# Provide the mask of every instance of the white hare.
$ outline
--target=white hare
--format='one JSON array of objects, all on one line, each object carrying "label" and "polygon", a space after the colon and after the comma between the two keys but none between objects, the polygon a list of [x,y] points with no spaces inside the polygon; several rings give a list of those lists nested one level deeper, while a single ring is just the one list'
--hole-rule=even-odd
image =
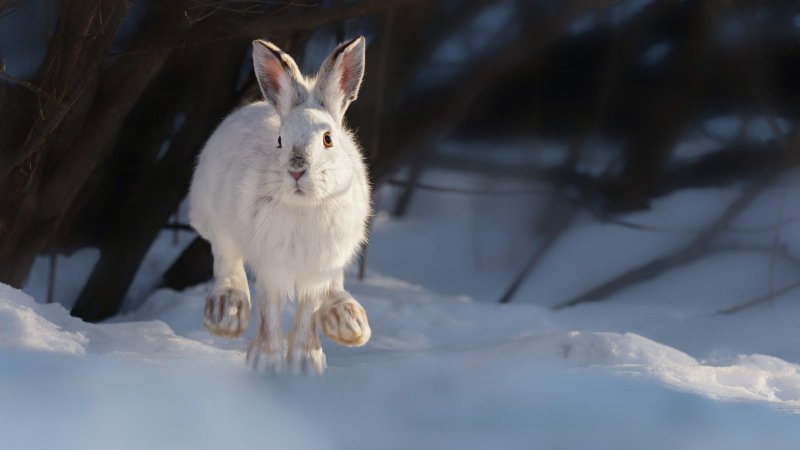
[{"label": "white hare", "polygon": [[[337,46],[314,78],[304,77],[291,57],[269,42],[253,41],[253,59],[256,76],[265,100],[248,105],[228,116],[210,138],[200,156],[190,190],[190,221],[194,228],[212,244],[215,285],[206,303],[204,324],[212,334],[237,338],[246,330],[250,315],[250,294],[243,264],[248,263],[255,276],[260,325],[247,351],[247,364],[260,371],[323,374],[327,364],[316,329],[318,325],[330,339],[342,345],[357,346],[367,343],[371,333],[363,307],[343,288],[343,270],[353,259],[366,239],[366,224],[370,211],[370,190],[360,150],[351,132],[342,124],[345,111],[358,94],[364,71],[365,43],[363,36]],[[286,342],[281,331],[280,308],[284,298],[297,299],[295,318]]]}]

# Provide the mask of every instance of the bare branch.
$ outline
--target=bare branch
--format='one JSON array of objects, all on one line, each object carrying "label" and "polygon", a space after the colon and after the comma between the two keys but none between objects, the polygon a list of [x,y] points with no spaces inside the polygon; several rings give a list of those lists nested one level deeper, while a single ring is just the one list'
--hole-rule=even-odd
[{"label": "bare branch", "polygon": [[12,75],[5,72],[4,67],[0,69],[0,77],[10,81],[23,87],[35,93],[44,97],[49,101],[61,108],[66,108],[66,106],[58,99],[50,93],[45,91],[39,87],[25,80],[15,77]]},{"label": "bare branch", "polygon": [[500,298],[499,303],[503,304],[508,303],[512,300],[524,281],[529,277],[532,272],[548,253],[567,229],[576,216],[576,208],[572,208],[553,224],[529,260]]},{"label": "bare branch", "polygon": [[149,52],[160,52],[198,47],[214,43],[234,40],[241,38],[253,39],[290,31],[309,30],[350,19],[376,14],[393,9],[431,0],[384,0],[380,1],[360,0],[331,7],[310,9],[309,5],[291,3],[291,8],[302,7],[302,11],[283,9],[279,13],[265,14],[254,16],[228,18],[210,29],[200,27],[181,41],[170,45],[146,48],[136,48],[112,54],[118,56]]},{"label": "bare branch", "polygon": [[654,259],[644,264],[602,283],[594,288],[569,300],[553,306],[553,309],[557,310],[585,303],[601,301],[622,290],[644,281],[652,279],[673,268],[689,263],[706,254],[713,239],[762,192],[766,185],[765,180],[759,180],[745,187],[739,197],[733,201],[715,221],[700,233],[685,246],[672,253]]},{"label": "bare branch", "polygon": [[416,182],[391,179],[384,182],[387,184],[400,187],[412,187],[418,189],[436,192],[447,193],[470,195],[491,196],[524,195],[536,195],[552,193],[552,189],[528,189],[506,190],[496,190],[490,191],[486,190],[463,188],[450,187],[434,185],[422,182]]},{"label": "bare branch", "polygon": [[722,314],[729,315],[760,304],[767,303],[771,303],[774,299],[794,290],[800,288],[800,281],[797,281],[781,288],[765,294],[761,296],[743,303],[718,311],[717,314]]}]

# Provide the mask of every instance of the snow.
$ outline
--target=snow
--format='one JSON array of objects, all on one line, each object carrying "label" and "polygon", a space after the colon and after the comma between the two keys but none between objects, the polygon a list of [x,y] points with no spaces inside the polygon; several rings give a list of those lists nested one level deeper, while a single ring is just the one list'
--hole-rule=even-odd
[{"label": "snow", "polygon": [[[54,301],[69,309],[73,306],[80,294],[80,290],[88,280],[92,269],[99,259],[99,251],[95,248],[83,248],[68,256],[60,254],[56,256],[56,276],[54,280]],[[49,273],[50,261],[50,255],[41,255],[36,258],[23,288],[28,294],[40,301],[44,301],[47,297],[47,282]]]},{"label": "snow", "polygon": [[[89,341],[83,333],[64,331],[56,324],[40,315],[40,312],[32,298],[4,284],[0,284],[0,330],[0,348],[11,348],[36,352],[50,352],[81,356],[85,355],[85,346]],[[46,311],[56,322],[63,322],[70,319],[68,313],[58,305],[51,305]]]},{"label": "snow", "polygon": [[[40,305],[19,291],[4,287],[0,296],[0,364],[7,369],[0,374],[0,431],[11,448],[104,448],[111,442],[114,448],[214,448],[235,446],[281,448],[385,448],[407,448],[424,442],[435,448],[485,448],[500,439],[508,447],[585,448],[699,448],[711,445],[729,448],[761,448],[766,442],[776,448],[800,437],[792,416],[746,404],[723,404],[666,389],[642,380],[652,377],[670,386],[720,399],[758,401],[800,408],[799,367],[776,358],[757,355],[741,356],[724,366],[705,364],[678,350],[631,333],[562,331],[551,312],[523,303],[511,308],[433,294],[419,287],[373,273],[367,282],[349,285],[370,312],[375,338],[364,348],[353,350],[326,345],[331,366],[325,378],[267,378],[250,372],[242,366],[244,340],[225,341],[210,337],[201,328],[202,301],[210,286],[201,286],[183,293],[159,290],[142,309],[113,323],[87,324],[68,316],[60,305]],[[17,318],[26,324],[23,335],[6,326]],[[51,341],[47,347],[29,339],[30,335]],[[609,370],[642,379],[612,377]],[[736,428],[742,424],[752,428],[750,434]],[[34,433],[45,423],[48,433]]]},{"label": "snow", "polygon": [[[70,316],[61,304],[42,305],[46,265],[38,264],[27,293],[0,284],[0,433],[7,448],[216,448],[237,446],[279,448],[481,448],[502,446],[506,448],[795,448],[800,434],[800,338],[796,333],[800,291],[791,291],[768,304],[731,315],[717,315],[716,311],[766,293],[770,283],[779,288],[798,279],[798,267],[765,251],[720,251],[618,293],[606,301],[555,312],[550,307],[636,265],[682,246],[738,196],[737,187],[682,191],[654,202],[652,210],[629,215],[624,220],[654,227],[650,232],[601,223],[585,214],[566,232],[508,305],[495,303],[539,240],[531,231],[547,203],[544,195],[494,197],[417,191],[406,218],[388,215],[398,190],[384,187],[370,247],[368,276],[361,282],[351,273],[346,285],[369,313],[374,338],[363,348],[343,348],[324,341],[329,367],[323,378],[263,377],[243,365],[247,336],[233,341],[210,336],[201,326],[208,283],[179,292],[163,289],[145,295],[156,286],[153,279],[192,237],[183,233],[175,245],[166,231],[154,245],[129,297],[147,297],[141,306],[101,324],[88,324]],[[754,202],[723,235],[723,242],[761,246],[773,244],[775,223],[783,222],[779,237],[793,255],[800,254],[800,226],[787,218],[800,217],[800,205],[790,201],[800,195],[800,177],[788,176]],[[422,180],[430,184],[495,190],[531,188],[523,183],[429,169]],[[84,265],[60,263],[57,294],[75,292],[88,272]],[[91,263],[97,258],[88,251],[77,258]]]}]

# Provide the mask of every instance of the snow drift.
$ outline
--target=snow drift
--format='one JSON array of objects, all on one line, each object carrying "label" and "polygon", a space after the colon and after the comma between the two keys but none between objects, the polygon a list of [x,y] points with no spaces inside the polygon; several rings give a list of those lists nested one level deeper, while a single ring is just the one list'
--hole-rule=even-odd
[{"label": "snow drift", "polygon": [[[556,315],[529,305],[500,307],[440,296],[386,277],[372,276],[368,282],[352,286],[367,307],[378,331],[374,340],[363,350],[332,348],[331,365],[337,370],[350,370],[373,360],[384,361],[403,355],[424,355],[431,357],[460,355],[457,364],[466,368],[474,362],[501,366],[516,363],[565,360],[574,366],[603,368],[619,373],[654,378],[674,388],[718,399],[765,402],[800,413],[800,366],[770,356],[754,354],[715,360],[699,360],[683,352],[633,333],[570,331],[558,323]],[[113,323],[89,324],[72,317],[59,305],[41,305],[22,292],[3,285],[0,289],[0,347],[21,352],[48,352],[77,358],[106,357],[136,361],[169,363],[178,360],[211,365],[224,364],[243,369],[242,354],[245,338],[231,341],[211,337],[202,328],[202,309],[208,285],[186,292],[160,291],[140,310]]]}]

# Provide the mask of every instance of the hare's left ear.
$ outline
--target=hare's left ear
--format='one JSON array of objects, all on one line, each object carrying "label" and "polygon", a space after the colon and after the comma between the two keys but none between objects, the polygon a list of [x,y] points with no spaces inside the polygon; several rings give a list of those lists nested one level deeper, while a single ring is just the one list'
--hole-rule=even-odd
[{"label": "hare's left ear", "polygon": [[274,106],[280,116],[285,117],[291,108],[305,101],[307,97],[307,92],[301,82],[302,76],[294,60],[272,43],[262,40],[256,40],[252,42],[254,68],[257,80],[265,99]]},{"label": "hare's left ear", "polygon": [[320,102],[331,114],[337,120],[341,121],[349,104],[356,99],[363,78],[365,62],[365,38],[361,36],[350,41],[339,44],[322,65],[318,76],[314,92],[316,97]]}]

